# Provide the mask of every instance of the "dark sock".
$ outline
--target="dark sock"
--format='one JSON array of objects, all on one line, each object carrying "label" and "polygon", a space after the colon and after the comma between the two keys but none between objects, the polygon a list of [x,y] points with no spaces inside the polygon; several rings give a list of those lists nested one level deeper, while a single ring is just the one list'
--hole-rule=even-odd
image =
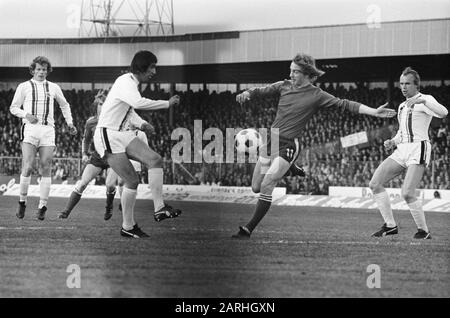
[{"label": "dark sock", "polygon": [[107,192],[106,195],[106,209],[112,209],[113,207],[113,203],[116,192],[117,191],[115,191],[111,193]]},{"label": "dark sock", "polygon": [[254,214],[252,218],[248,223],[246,226],[249,231],[252,232],[256,227],[268,211],[269,210],[271,205],[272,197],[271,195],[261,194],[260,195],[259,200],[258,200]]},{"label": "dark sock", "polygon": [[73,190],[70,196],[66,206],[65,211],[70,212],[71,212],[74,207],[75,207],[80,200],[81,196],[82,195],[74,191]]}]

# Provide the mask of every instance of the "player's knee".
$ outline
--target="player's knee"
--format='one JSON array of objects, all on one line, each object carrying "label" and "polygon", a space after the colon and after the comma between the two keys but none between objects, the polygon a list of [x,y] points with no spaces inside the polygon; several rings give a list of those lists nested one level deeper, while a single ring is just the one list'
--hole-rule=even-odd
[{"label": "player's knee", "polygon": [[32,174],[33,168],[31,164],[24,163],[22,167],[22,175],[26,177],[30,176]]},{"label": "player's knee", "polygon": [[41,173],[43,177],[51,177],[52,175],[51,167],[47,167],[45,168],[41,168]]},{"label": "player's knee", "polygon": [[107,193],[114,193],[116,191],[116,187],[115,184],[106,184],[106,189]]},{"label": "player's knee", "polygon": [[377,180],[371,179],[369,183],[369,187],[372,191],[373,192],[380,189],[381,187],[382,189],[382,184]]},{"label": "player's knee", "polygon": [[261,187],[260,192],[265,193],[272,193],[273,190],[279,181],[279,179],[270,174],[266,174],[261,185]]},{"label": "player's knee", "polygon": [[108,177],[105,182],[105,185],[108,191],[111,189],[115,189],[116,185],[116,181],[113,177],[111,181]]},{"label": "player's knee", "polygon": [[107,178],[105,184],[106,187],[108,192],[114,191],[114,190],[116,187],[116,181],[113,177],[112,179],[114,180],[110,180],[109,178]]},{"label": "player's knee", "polygon": [[40,161],[42,171],[50,171],[51,169],[51,167],[52,159],[44,159],[46,160],[41,160],[41,163]]},{"label": "player's knee", "polygon": [[137,189],[138,187],[139,182],[137,181],[135,182],[125,183],[125,187],[131,189]]},{"label": "player's knee", "polygon": [[131,180],[125,180],[124,186],[130,189],[137,189],[139,184],[139,180],[137,176],[135,177],[129,179]]},{"label": "player's knee", "polygon": [[414,191],[407,189],[402,189],[402,193],[401,194],[403,199],[408,203],[412,202],[416,200],[416,197]]},{"label": "player's knee", "polygon": [[258,185],[252,185],[252,191],[255,193],[260,193],[261,189],[262,188]]},{"label": "player's knee", "polygon": [[162,168],[163,166],[163,160],[161,156],[159,155],[152,158],[150,165],[149,163],[150,168]]}]

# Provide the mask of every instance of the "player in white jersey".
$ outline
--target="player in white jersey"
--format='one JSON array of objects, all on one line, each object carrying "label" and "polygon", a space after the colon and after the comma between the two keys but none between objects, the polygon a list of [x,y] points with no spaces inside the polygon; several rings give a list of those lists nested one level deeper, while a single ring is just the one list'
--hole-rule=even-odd
[{"label": "player in white jersey", "polygon": [[[58,219],[64,219],[68,218],[72,211],[79,202],[84,191],[94,178],[104,171],[106,171],[106,178],[105,182],[106,188],[106,203],[104,216],[104,220],[108,220],[112,217],[113,203],[116,192],[116,183],[119,187],[119,192],[121,195],[121,187],[123,184],[118,176],[109,166],[105,159],[99,157],[94,148],[93,141],[93,137],[104,100],[107,97],[99,91],[93,104],[97,109],[96,116],[90,117],[86,123],[82,146],[83,152],[83,156],[82,161],[87,164],[84,169],[81,178],[75,186],[68,200],[64,209],[58,213]],[[129,118],[130,124],[126,124],[130,129],[138,129],[135,127],[141,127],[147,131],[153,132],[154,128],[135,113],[135,116]],[[146,134],[142,131],[136,130],[136,135],[147,144],[148,142]],[[141,162],[131,161],[137,173],[141,172]]]},{"label": "player in white jersey", "polygon": [[388,194],[384,188],[384,184],[400,174],[406,169],[406,173],[402,189],[402,196],[408,205],[414,220],[418,228],[418,232],[414,235],[414,239],[431,239],[430,231],[427,226],[421,201],[416,198],[415,191],[421,179],[426,167],[430,164],[431,150],[431,145],[429,140],[428,131],[432,117],[442,118],[448,115],[448,110],[433,97],[419,92],[420,75],[408,66],[402,73],[400,80],[400,88],[406,99],[399,107],[398,113],[399,129],[395,137],[385,141],[384,145],[388,150],[396,146],[397,148],[376,170],[369,184],[375,201],[385,222],[381,229],[372,235],[376,237],[398,234],[398,228],[393,216]]},{"label": "player in white jersey", "polygon": [[161,156],[154,151],[145,143],[137,137],[134,131],[126,130],[127,119],[135,114],[134,109],[147,110],[165,109],[173,105],[179,104],[179,96],[173,96],[167,101],[159,100],[155,101],[142,97],[138,89],[138,83],[148,82],[150,78],[156,74],[157,57],[149,51],[140,51],[135,54],[131,63],[131,72],[118,77],[109,92],[102,109],[94,136],[94,147],[101,157],[105,157],[109,165],[125,182],[121,198],[123,220],[120,235],[133,238],[149,237],[138,226],[134,220],[134,209],[139,179],[129,159],[137,160],[150,168],[149,181],[154,203],[155,220],[159,221],[165,218],[176,217],[182,212],[165,204],[162,198],[163,174],[163,162]]},{"label": "player in white jersey", "polygon": [[73,123],[70,106],[58,85],[46,80],[47,75],[52,71],[51,63],[46,57],[38,56],[32,62],[29,68],[33,78],[26,82],[21,83],[16,90],[10,109],[11,113],[16,116],[22,118],[21,134],[22,148],[22,170],[20,178],[20,189],[19,206],[16,215],[21,220],[24,216],[26,207],[28,188],[30,183],[33,166],[37,151],[39,151],[40,164],[42,177],[40,184],[40,200],[36,216],[40,220],[44,220],[51,183],[51,166],[55,144],[54,113],[54,99],[58,102],[69,129],[70,134],[75,135],[77,131]]}]

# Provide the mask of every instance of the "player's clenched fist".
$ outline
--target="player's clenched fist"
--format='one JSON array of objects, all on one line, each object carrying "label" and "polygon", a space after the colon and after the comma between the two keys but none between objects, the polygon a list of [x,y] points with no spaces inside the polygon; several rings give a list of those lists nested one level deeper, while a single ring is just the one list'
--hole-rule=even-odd
[{"label": "player's clenched fist", "polygon": [[384,142],[384,147],[388,150],[392,149],[394,148],[396,144],[394,140],[390,139],[389,139],[385,141]]},{"label": "player's clenched fist", "polygon": [[151,123],[146,122],[141,125],[140,130],[141,130],[150,135],[154,133],[155,131],[154,127],[150,124]]},{"label": "player's clenched fist", "polygon": [[89,161],[89,156],[88,156],[84,154],[82,157],[82,163],[85,164]]},{"label": "player's clenched fist", "polygon": [[247,91],[246,91],[242,93],[237,95],[236,97],[236,101],[241,104],[247,101],[248,100],[250,100],[250,93]]},{"label": "player's clenched fist", "polygon": [[78,134],[77,133],[77,130],[75,126],[73,124],[69,124],[71,125],[68,125],[69,130],[69,134],[74,135]]},{"label": "player's clenched fist", "polygon": [[180,101],[180,97],[177,95],[172,96],[169,100],[169,106],[179,105]]},{"label": "player's clenched fist", "polygon": [[27,113],[25,117],[31,124],[34,124],[38,122],[38,118],[35,116],[31,114],[29,114]]}]

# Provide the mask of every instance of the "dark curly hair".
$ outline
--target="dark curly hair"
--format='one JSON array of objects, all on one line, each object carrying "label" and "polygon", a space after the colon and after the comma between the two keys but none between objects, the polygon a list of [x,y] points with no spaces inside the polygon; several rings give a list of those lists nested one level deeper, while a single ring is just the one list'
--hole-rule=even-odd
[{"label": "dark curly hair", "polygon": [[141,73],[145,73],[149,67],[150,65],[158,63],[157,62],[157,58],[152,52],[143,50],[136,53],[131,63],[131,72],[136,74]]}]

